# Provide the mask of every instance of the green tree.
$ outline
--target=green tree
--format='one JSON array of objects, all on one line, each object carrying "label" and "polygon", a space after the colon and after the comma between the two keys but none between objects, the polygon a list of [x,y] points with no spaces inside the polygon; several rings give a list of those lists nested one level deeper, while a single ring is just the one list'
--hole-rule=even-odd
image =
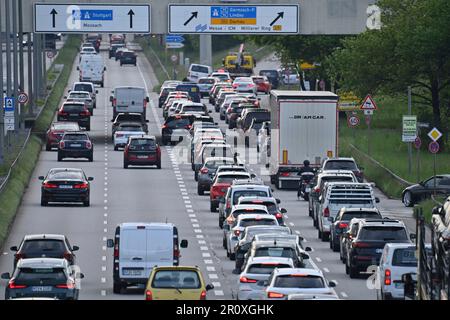
[{"label": "green tree", "polygon": [[450,35],[448,21],[450,17],[450,0],[380,0],[378,4],[382,10],[382,28],[378,30],[367,31],[353,38],[344,40],[342,48],[335,51],[327,60],[328,72],[342,87],[353,90],[362,95],[369,93],[380,93],[397,94],[405,91],[408,86],[413,87],[413,95],[418,103],[424,106],[425,112],[431,108],[431,118],[433,125],[448,132],[448,119],[450,75]]}]

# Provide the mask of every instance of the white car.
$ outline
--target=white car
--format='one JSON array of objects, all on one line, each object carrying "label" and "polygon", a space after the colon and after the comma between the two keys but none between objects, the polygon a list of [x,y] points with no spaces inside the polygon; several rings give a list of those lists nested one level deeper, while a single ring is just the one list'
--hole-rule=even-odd
[{"label": "white car", "polygon": [[81,61],[83,55],[97,55],[97,52],[94,47],[90,46],[91,47],[83,47],[80,52],[79,61]]},{"label": "white car", "polygon": [[237,300],[259,300],[263,298],[264,294],[263,287],[257,285],[258,281],[267,281],[275,268],[294,268],[294,264],[291,258],[277,257],[255,257],[250,259],[240,276],[238,282]]},{"label": "white car", "polygon": [[287,300],[289,295],[294,294],[315,294],[328,295],[331,297],[338,297],[333,289],[337,284],[333,281],[327,281],[321,271],[315,269],[297,268],[286,268],[282,269],[275,269],[270,277],[269,281],[261,281],[256,283],[264,287],[264,300]]},{"label": "white car", "polygon": [[227,72],[214,72],[210,74],[210,77],[214,77],[219,79],[219,80],[223,82],[224,81],[230,81],[232,80],[230,74]]},{"label": "white car", "polygon": [[119,148],[123,148],[128,143],[128,139],[133,136],[143,136],[147,134],[142,130],[142,129],[141,125],[137,124],[130,123],[129,125],[125,123],[121,125],[120,129],[114,133],[113,144],[114,142],[114,149],[116,152]]},{"label": "white car", "polygon": [[238,92],[247,92],[257,94],[257,87],[255,83],[253,81],[251,77],[237,77],[233,82],[232,87]]},{"label": "white car", "polygon": [[[377,299],[381,300],[396,299],[404,299],[404,284],[402,281],[402,275],[408,273],[417,273],[417,259],[415,255],[416,251],[415,245],[404,243],[387,243],[384,248],[376,274],[377,288]],[[431,249],[431,245],[426,245],[427,250]]]},{"label": "white car", "polygon": [[[227,255],[231,260],[235,260],[235,253],[234,249],[236,244],[238,243],[240,234],[245,230],[245,227],[256,225],[263,225],[278,226],[279,224],[275,216],[270,214],[265,206],[259,205],[234,205],[231,213],[224,223],[224,233],[226,244]],[[236,219],[234,223],[232,219]]]}]

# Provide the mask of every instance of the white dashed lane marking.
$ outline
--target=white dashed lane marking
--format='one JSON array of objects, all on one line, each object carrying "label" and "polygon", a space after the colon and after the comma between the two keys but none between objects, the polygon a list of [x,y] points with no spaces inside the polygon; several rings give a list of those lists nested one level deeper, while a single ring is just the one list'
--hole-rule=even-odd
[{"label": "white dashed lane marking", "polygon": [[348,296],[345,292],[341,292],[341,296],[344,298],[348,298]]}]

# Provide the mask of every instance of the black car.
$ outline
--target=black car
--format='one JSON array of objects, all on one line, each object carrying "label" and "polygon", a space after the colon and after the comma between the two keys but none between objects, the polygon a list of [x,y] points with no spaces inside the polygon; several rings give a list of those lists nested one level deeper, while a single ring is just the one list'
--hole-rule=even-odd
[{"label": "black car", "polygon": [[91,127],[91,114],[84,103],[80,102],[65,102],[58,111],[57,116],[57,121],[61,121],[76,122],[78,123],[80,127],[84,127],[89,131]]},{"label": "black car", "polygon": [[255,119],[260,122],[269,121],[271,120],[270,113],[268,110],[262,109],[249,109],[247,110],[249,111],[245,110],[243,111],[247,111],[243,116],[243,117],[238,119],[237,123],[237,127],[245,132],[249,129],[254,119]]},{"label": "black car", "polygon": [[58,149],[57,160],[61,161],[66,158],[87,158],[89,162],[93,162],[93,144],[88,134],[84,132],[72,132],[64,134],[59,143]]},{"label": "black car", "polygon": [[79,285],[76,280],[84,277],[84,275],[78,273],[72,269],[69,263],[66,259],[47,258],[33,258],[31,259],[22,259],[18,261],[17,266],[12,275],[5,273],[1,275],[1,278],[8,281],[5,291],[5,299],[38,298],[50,298],[62,300],[77,300],[79,295]]},{"label": "black car", "polygon": [[123,51],[120,57],[120,66],[124,65],[125,64],[131,64],[135,66],[137,65],[137,56],[135,52],[133,51],[128,50],[128,51]]},{"label": "black car", "polygon": [[435,193],[439,195],[450,195],[450,175],[436,175],[418,183],[414,185],[407,187],[402,193],[402,202],[406,207],[410,207],[424,199],[428,198]]},{"label": "black car", "polygon": [[260,70],[259,75],[262,76],[266,76],[271,84],[272,84],[272,89],[276,89],[279,85],[279,75],[277,70]]},{"label": "black car", "polygon": [[333,220],[331,227],[330,234],[330,247],[333,251],[338,252],[340,248],[340,239],[341,235],[348,230],[349,223],[351,219],[356,218],[360,218],[381,219],[382,216],[378,209],[374,208],[373,209],[365,208],[344,208],[346,207],[340,209],[337,215]]},{"label": "black car", "polygon": [[90,181],[94,181],[92,177],[87,178],[83,170],[82,169],[68,168],[53,168],[55,169],[50,169],[46,176],[40,176],[38,180],[42,180],[41,191],[41,206],[47,206],[49,202],[82,202],[84,206],[90,206]]},{"label": "black car", "polygon": [[155,165],[159,169],[161,169],[161,153],[160,146],[156,142],[156,138],[153,136],[145,136],[139,137],[135,136],[129,138],[128,142],[124,149],[123,165],[125,169],[131,165],[144,166]]},{"label": "black car", "polygon": [[170,142],[180,141],[184,138],[180,135],[177,139],[173,140],[172,135],[175,130],[180,130],[185,129],[187,134],[191,128],[193,122],[196,116],[188,115],[174,115],[168,117],[162,127],[162,141],[163,145],[166,145]]},{"label": "black car", "polygon": [[19,259],[41,258],[43,257],[65,259],[72,265],[76,265],[76,256],[74,252],[79,250],[79,246],[71,246],[66,236],[53,234],[40,234],[38,235],[29,235],[25,236],[20,245],[11,247],[10,250],[14,252],[14,270]]},{"label": "black car", "polygon": [[144,132],[148,133],[148,127],[147,123],[150,121],[146,120],[144,115],[140,113],[118,113],[115,118],[111,120],[112,124],[112,139],[114,139],[114,133],[120,128],[121,124],[127,122],[127,123],[131,123],[132,122],[141,124]]},{"label": "black car", "polygon": [[[366,272],[369,267],[375,265],[379,265],[380,260],[384,247],[386,243],[412,243],[410,239],[415,237],[408,235],[407,230],[403,222],[391,219],[361,219],[358,225],[357,235],[347,242],[345,265],[346,273],[350,275],[350,278],[356,278],[360,272]],[[348,237],[349,233],[345,233],[343,237]]]},{"label": "black car", "polygon": [[115,52],[116,54],[117,49],[125,47],[125,44],[121,43],[117,43],[115,44],[111,44],[111,45],[109,49],[109,59],[113,58],[114,56],[115,58]]},{"label": "black car", "polygon": [[160,92],[158,100],[158,107],[161,108],[166,100],[169,93],[170,92],[175,91],[175,88],[173,87],[163,87]]}]

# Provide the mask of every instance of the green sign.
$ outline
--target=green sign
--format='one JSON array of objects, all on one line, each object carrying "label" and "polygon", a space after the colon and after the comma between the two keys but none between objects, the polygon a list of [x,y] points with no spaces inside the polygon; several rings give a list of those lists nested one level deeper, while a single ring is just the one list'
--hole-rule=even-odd
[{"label": "green sign", "polygon": [[403,116],[403,120],[402,141],[404,142],[414,142],[417,137],[417,116],[413,116],[407,115],[409,116]]}]

